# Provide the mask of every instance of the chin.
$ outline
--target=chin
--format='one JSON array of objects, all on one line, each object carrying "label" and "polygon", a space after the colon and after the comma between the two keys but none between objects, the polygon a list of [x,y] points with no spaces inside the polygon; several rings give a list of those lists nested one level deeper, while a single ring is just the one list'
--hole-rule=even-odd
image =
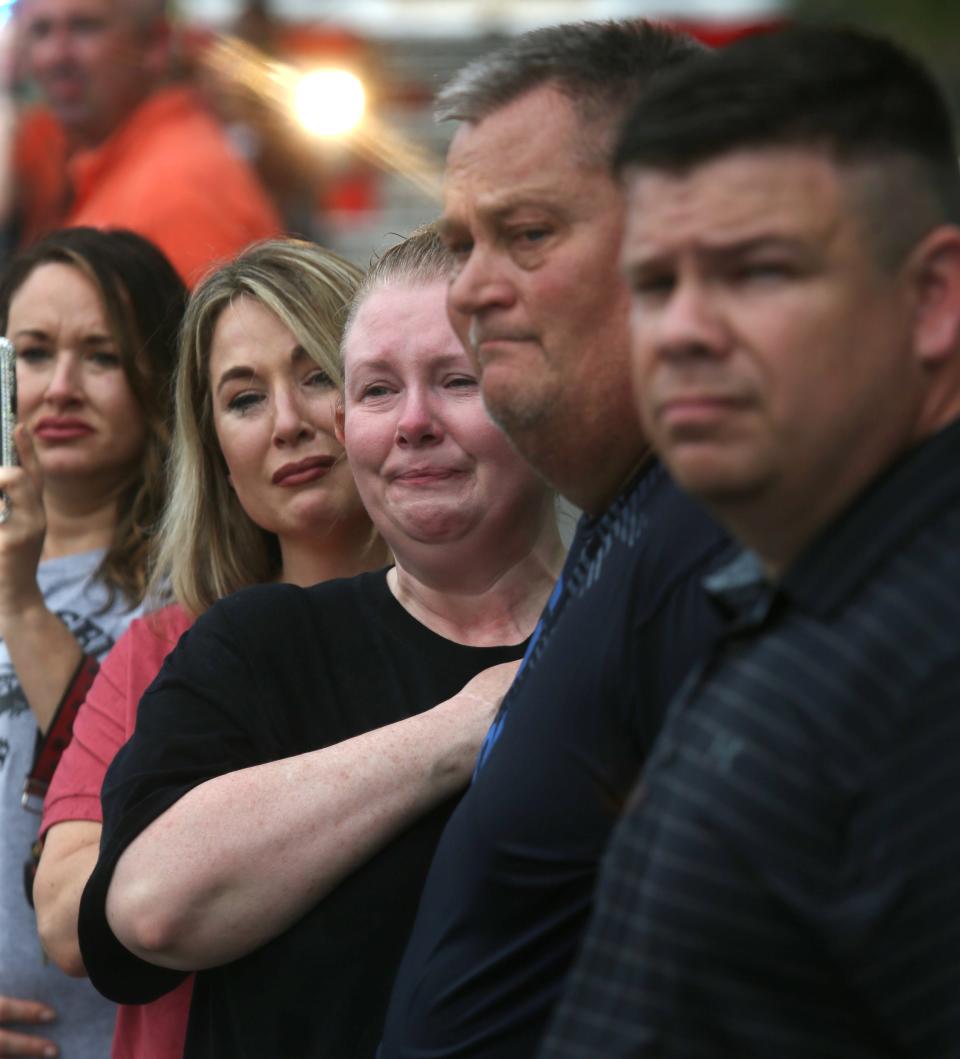
[{"label": "chin", "polygon": [[393,521],[399,532],[399,536],[423,544],[433,544],[448,543],[462,538],[469,529],[470,520],[465,518],[462,510],[435,510],[431,511],[408,512]]},{"label": "chin", "polygon": [[717,510],[733,507],[753,499],[762,491],[765,478],[755,468],[733,465],[720,460],[703,457],[693,458],[668,457],[664,461],[676,484],[684,491],[708,507]]},{"label": "chin", "polygon": [[509,436],[540,428],[544,422],[549,403],[541,392],[531,388],[529,376],[516,377],[516,373],[497,369],[495,365],[487,370],[482,378],[481,391],[484,404],[492,420]]}]

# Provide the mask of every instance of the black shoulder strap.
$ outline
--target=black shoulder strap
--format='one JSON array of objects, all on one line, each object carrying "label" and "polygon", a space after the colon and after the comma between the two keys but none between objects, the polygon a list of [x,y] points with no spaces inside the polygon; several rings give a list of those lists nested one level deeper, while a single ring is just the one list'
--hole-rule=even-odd
[{"label": "black shoulder strap", "polygon": [[61,756],[70,741],[75,718],[98,671],[99,664],[94,656],[84,655],[81,660],[58,706],[46,734],[38,737],[33,763],[25,781],[21,804],[27,810],[39,813],[42,809],[42,801]]}]

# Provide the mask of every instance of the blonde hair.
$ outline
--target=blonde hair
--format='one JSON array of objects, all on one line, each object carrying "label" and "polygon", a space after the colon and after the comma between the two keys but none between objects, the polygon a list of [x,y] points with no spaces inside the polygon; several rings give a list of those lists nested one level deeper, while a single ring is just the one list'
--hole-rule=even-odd
[{"label": "blonde hair", "polygon": [[280,551],[276,535],[257,526],[243,509],[229,483],[215,430],[209,372],[209,361],[214,331],[222,313],[240,297],[252,297],[276,315],[306,352],[341,389],[343,377],[340,343],[346,307],[363,276],[361,270],[332,252],[309,242],[289,239],[255,243],[232,262],[209,274],[192,293],[181,331],[180,356],[175,382],[175,409],[173,443],[169,464],[170,496],[161,526],[151,587],[156,602],[172,594],[187,610],[199,615],[220,598],[244,586],[270,581],[280,572]]}]

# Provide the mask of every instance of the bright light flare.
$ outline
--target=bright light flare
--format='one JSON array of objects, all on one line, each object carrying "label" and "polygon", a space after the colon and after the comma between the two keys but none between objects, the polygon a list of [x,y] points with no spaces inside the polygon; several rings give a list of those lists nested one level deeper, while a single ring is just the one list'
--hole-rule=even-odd
[{"label": "bright light flare", "polygon": [[318,70],[302,75],[295,88],[293,106],[298,121],[308,132],[321,136],[337,136],[347,134],[358,127],[364,115],[366,98],[362,83],[352,72],[333,68]]}]

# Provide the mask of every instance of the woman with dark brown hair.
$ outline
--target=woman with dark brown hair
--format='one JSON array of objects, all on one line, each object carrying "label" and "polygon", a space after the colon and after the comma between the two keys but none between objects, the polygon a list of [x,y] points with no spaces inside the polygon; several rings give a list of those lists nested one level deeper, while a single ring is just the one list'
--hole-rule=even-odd
[{"label": "woman with dark brown hair", "polygon": [[[114,1014],[85,983],[73,983],[45,962],[23,890],[23,862],[37,831],[38,818],[20,807],[25,777],[33,770],[35,750],[68,692],[75,696],[139,608],[146,590],[151,533],[164,505],[164,459],[169,440],[169,389],[186,289],[160,250],[134,233],[80,228],[55,232],[13,261],[0,281],[0,326],[15,344],[19,423],[14,436],[21,466],[0,468],[0,486],[5,496],[0,532],[0,914],[5,929],[0,955],[0,1053],[37,1055],[42,1045],[68,1041],[73,1057],[101,1057],[107,1052]],[[58,1020],[39,1037],[22,1030]]]}]

